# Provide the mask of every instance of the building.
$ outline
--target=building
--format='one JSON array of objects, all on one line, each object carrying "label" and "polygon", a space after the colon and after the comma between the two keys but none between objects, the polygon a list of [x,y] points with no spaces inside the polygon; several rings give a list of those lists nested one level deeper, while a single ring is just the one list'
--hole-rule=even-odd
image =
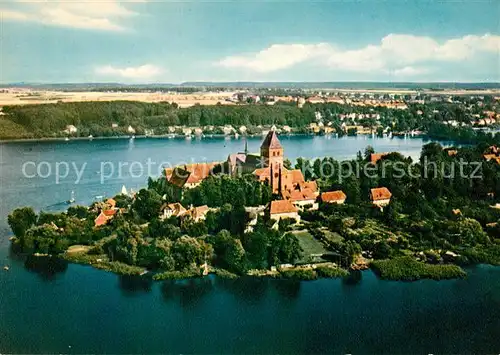
[{"label": "building", "polygon": [[344,192],[340,190],[335,191],[325,192],[321,194],[321,201],[325,203],[338,204],[344,204],[345,201],[347,196],[346,196]]},{"label": "building", "polygon": [[375,164],[385,156],[389,154],[390,153],[374,153],[370,154],[370,162],[373,164]]},{"label": "building", "polygon": [[284,158],[284,150],[279,140],[275,131],[271,130],[267,135],[260,148],[260,160],[262,167],[257,169],[253,172],[259,181],[268,183],[272,188],[274,194],[283,195],[287,190],[290,194],[294,190],[309,188],[311,188],[315,194],[317,190],[316,184],[306,183],[301,170],[299,169],[290,170],[285,168],[283,164]]},{"label": "building", "polygon": [[183,217],[191,218],[194,222],[199,222],[205,220],[207,214],[210,210],[208,206],[206,205],[202,205],[204,206],[194,207],[188,210],[184,213]]},{"label": "building", "polygon": [[317,193],[309,188],[299,188],[300,189],[289,190],[285,190],[282,195],[283,198],[292,202],[294,206],[301,210],[307,209],[311,210],[315,210],[319,207],[316,201],[317,197]]},{"label": "building", "polygon": [[77,129],[74,125],[67,125],[65,130],[64,131],[65,133],[70,134],[76,134],[78,130]]},{"label": "building", "polygon": [[175,217],[179,217],[185,214],[188,211],[179,203],[172,203],[168,204],[164,204],[161,208],[160,213],[161,211],[160,219],[165,219],[169,218],[173,216]]},{"label": "building", "polygon": [[172,168],[166,168],[164,172],[167,180],[172,184],[180,188],[193,188],[197,186],[206,178],[213,173],[214,168],[220,164],[212,161],[212,163],[202,163],[188,164]]},{"label": "building", "polygon": [[297,222],[301,221],[298,212],[298,210],[291,201],[287,200],[278,200],[276,201],[272,201],[269,205],[269,213],[270,219],[277,221],[284,219],[293,219]]},{"label": "building", "polygon": [[379,188],[375,188],[371,189],[370,196],[371,200],[373,204],[379,207],[383,207],[389,205],[392,194],[386,187],[381,187]]},{"label": "building", "polygon": [[106,224],[112,219],[113,219],[116,214],[118,210],[116,209],[109,209],[107,210],[102,210],[98,216],[96,218],[94,222],[95,227],[98,227]]}]

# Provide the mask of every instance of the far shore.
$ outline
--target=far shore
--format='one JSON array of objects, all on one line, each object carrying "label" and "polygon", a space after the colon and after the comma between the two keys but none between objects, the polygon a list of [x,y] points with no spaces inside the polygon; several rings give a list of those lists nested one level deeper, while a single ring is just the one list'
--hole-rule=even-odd
[{"label": "far shore", "polygon": [[[186,136],[185,134],[171,133],[173,134],[153,135],[128,135],[112,136],[82,137],[53,137],[31,138],[0,139],[0,144],[31,142],[50,142],[73,141],[111,140],[124,139],[144,139],[148,138],[159,139],[191,139],[214,138],[236,138],[243,137],[248,138],[259,137],[263,137],[263,134],[249,134],[245,135],[239,134],[238,136],[221,134],[208,134],[196,135],[194,134]],[[295,133],[291,132],[289,133],[283,133],[282,136],[321,136],[313,133]],[[426,133],[422,134],[416,134],[410,137],[417,138],[425,137]],[[394,133],[392,137],[401,137],[405,135],[404,133]],[[368,136],[371,134],[359,133],[356,135],[364,136]],[[323,134],[327,136],[334,136],[335,132],[330,134]],[[381,138],[383,137],[378,137],[375,133],[375,137]],[[348,135],[344,135],[344,137],[349,137]]]}]

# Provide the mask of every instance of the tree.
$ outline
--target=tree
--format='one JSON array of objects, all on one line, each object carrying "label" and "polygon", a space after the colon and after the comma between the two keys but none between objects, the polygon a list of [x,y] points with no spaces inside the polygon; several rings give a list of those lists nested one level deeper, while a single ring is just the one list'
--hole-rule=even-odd
[{"label": "tree", "polygon": [[353,263],[355,259],[356,256],[360,254],[362,250],[360,245],[357,243],[353,241],[347,241],[344,245],[344,253],[346,254],[348,263],[349,265]]},{"label": "tree", "polygon": [[177,270],[184,270],[197,264],[201,264],[204,260],[206,250],[208,249],[203,246],[204,242],[188,236],[183,236],[176,240],[173,245],[172,250],[173,256]]},{"label": "tree", "polygon": [[36,223],[37,217],[33,209],[29,207],[19,208],[14,210],[8,217],[8,223],[12,230],[14,234],[17,238],[22,238],[30,227],[31,227]]},{"label": "tree", "polygon": [[291,233],[287,233],[282,236],[280,243],[279,258],[282,263],[293,263],[301,258],[303,251],[302,247],[300,245],[299,241],[295,235]]},{"label": "tree", "polygon": [[371,161],[371,154],[374,154],[375,152],[374,148],[370,145],[368,145],[365,149],[364,153],[364,157],[365,161]]},{"label": "tree", "polygon": [[76,206],[70,206],[67,211],[67,215],[69,216],[76,217],[80,219],[83,219],[88,217],[89,215],[89,211],[87,207],[78,205]]},{"label": "tree", "polygon": [[147,189],[141,189],[136,195],[132,208],[140,217],[146,220],[150,220],[159,215],[162,202],[161,197],[156,191]]}]

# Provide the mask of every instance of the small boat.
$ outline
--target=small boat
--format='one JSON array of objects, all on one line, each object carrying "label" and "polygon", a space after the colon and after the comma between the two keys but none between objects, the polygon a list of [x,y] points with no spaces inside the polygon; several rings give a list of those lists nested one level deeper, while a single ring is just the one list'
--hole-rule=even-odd
[{"label": "small boat", "polygon": [[9,271],[9,266],[4,266],[4,268],[2,268],[6,271]]},{"label": "small boat", "polygon": [[93,140],[93,136],[91,135],[89,135],[88,138],[89,140]]},{"label": "small boat", "polygon": [[121,194],[124,195],[128,195],[127,189],[126,188],[124,184],[121,189]]},{"label": "small boat", "polygon": [[65,141],[69,141],[70,140],[67,136],[65,139]]},{"label": "small boat", "polygon": [[69,201],[68,199],[67,204],[73,204],[75,201],[75,196],[74,191],[71,191],[71,195]]},{"label": "small boat", "polygon": [[105,197],[102,195],[99,195],[95,196],[95,199],[100,200],[98,199],[102,199]]}]

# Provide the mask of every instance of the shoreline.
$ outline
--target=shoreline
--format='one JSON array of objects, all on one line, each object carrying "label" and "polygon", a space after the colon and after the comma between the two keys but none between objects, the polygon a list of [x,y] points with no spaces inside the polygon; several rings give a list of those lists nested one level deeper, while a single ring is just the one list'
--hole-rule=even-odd
[{"label": "shoreline", "polygon": [[[263,134],[240,135],[236,136],[235,135],[215,134],[190,135],[178,134],[152,135],[136,135],[132,136],[128,135],[100,137],[70,137],[55,137],[33,138],[0,139],[0,144],[19,143],[31,143],[54,142],[88,141],[99,140],[144,139],[186,139],[188,140],[193,139],[200,140],[198,139],[217,138],[217,139],[226,138],[236,139],[243,138],[257,138],[262,137],[265,135]],[[282,133],[281,137],[289,137],[304,136],[308,137],[323,136],[335,136],[335,133],[325,134],[303,133]],[[421,134],[416,134],[412,136],[408,133],[395,133],[391,138],[403,138],[407,135],[410,136],[406,138],[424,138],[429,136],[425,133]],[[336,138],[363,136],[371,136],[371,134],[359,133],[351,136],[346,134]],[[387,136],[383,137],[380,137],[373,133],[373,138],[388,138]],[[439,140],[443,142],[448,140]]]}]

